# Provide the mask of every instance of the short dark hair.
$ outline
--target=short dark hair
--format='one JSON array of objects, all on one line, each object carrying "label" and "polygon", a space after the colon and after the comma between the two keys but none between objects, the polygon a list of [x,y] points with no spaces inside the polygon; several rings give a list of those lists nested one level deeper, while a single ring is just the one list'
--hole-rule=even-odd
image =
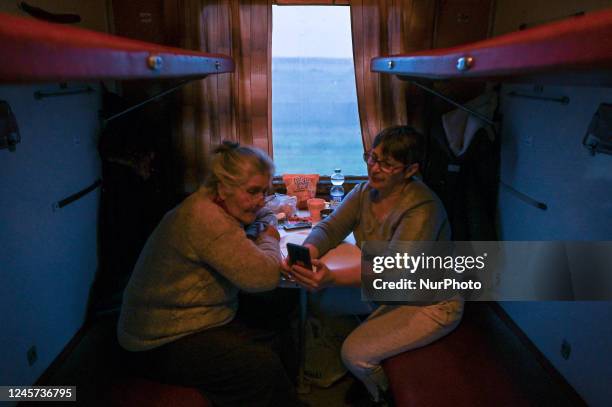
[{"label": "short dark hair", "polygon": [[379,145],[381,145],[383,156],[389,156],[407,166],[411,165],[415,163],[421,164],[424,155],[423,136],[417,131],[413,127],[402,125],[389,127],[379,132],[373,141],[372,148],[376,148]]}]

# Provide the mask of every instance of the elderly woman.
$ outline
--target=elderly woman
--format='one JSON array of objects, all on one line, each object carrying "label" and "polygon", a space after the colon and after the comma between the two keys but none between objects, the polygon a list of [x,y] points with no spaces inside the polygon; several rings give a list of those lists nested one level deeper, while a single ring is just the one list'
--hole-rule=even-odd
[{"label": "elderly woman", "polygon": [[278,355],[260,340],[261,332],[248,328],[234,318],[238,308],[238,291],[257,292],[271,290],[277,286],[280,275],[279,234],[273,226],[261,227],[249,238],[245,230],[245,225],[256,225],[269,189],[274,169],[270,158],[259,150],[224,141],[212,154],[208,176],[203,186],[166,215],[151,235],[143,249],[125,292],[118,327],[118,342],[135,357],[143,369],[158,380],[200,388],[216,406],[288,406],[297,404],[295,392]]},{"label": "elderly woman", "polygon": [[[309,249],[312,258],[317,259],[336,246],[352,231],[359,247],[363,241],[426,241],[449,240],[450,229],[444,208],[435,194],[422,182],[414,177],[419,170],[419,163],[422,152],[422,137],[412,128],[405,126],[386,128],[376,136],[372,149],[363,155],[368,169],[368,182],[356,186],[346,197],[339,208],[314,228],[304,243]],[[384,394],[389,386],[381,365],[381,361],[399,353],[423,346],[447,334],[457,326],[462,316],[463,302],[457,298],[432,304],[398,305],[379,305],[367,319],[348,336],[342,347],[342,358],[348,369],[363,382],[374,401],[384,403]],[[361,281],[360,268],[353,268],[330,270],[321,260],[313,260],[316,273],[294,264],[290,269],[285,263],[285,271],[301,285],[313,291],[332,286],[359,286]]]}]

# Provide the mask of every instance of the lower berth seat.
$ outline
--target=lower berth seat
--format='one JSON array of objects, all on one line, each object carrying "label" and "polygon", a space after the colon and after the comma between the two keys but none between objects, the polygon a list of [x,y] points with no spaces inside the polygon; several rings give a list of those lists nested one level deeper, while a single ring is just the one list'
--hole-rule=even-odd
[{"label": "lower berth seat", "polygon": [[567,391],[551,375],[493,310],[492,306],[486,303],[466,303],[463,320],[456,330],[445,337],[425,347],[403,353],[384,361],[383,367],[389,379],[391,392],[398,407],[476,406],[514,406],[552,405],[559,406],[583,405],[575,394],[568,396]]},{"label": "lower berth seat", "polygon": [[165,384],[151,381],[147,379],[132,376],[128,376],[114,381],[111,385],[109,397],[110,405],[118,407],[134,407],[138,406],[159,407],[212,407],[212,403],[207,400],[201,392],[194,388]]},{"label": "lower berth seat", "polygon": [[211,407],[212,404],[198,389],[161,383],[140,376],[131,364],[129,353],[121,348],[116,338],[117,313],[109,313],[94,320],[86,325],[77,343],[64,355],[60,358],[57,364],[40,384],[48,386],[69,385],[77,387],[77,400],[75,406],[94,407]]}]

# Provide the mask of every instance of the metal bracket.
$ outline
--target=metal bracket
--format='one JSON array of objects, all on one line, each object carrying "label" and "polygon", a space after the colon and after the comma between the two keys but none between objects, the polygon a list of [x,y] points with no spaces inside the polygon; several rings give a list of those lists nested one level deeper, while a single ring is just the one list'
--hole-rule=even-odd
[{"label": "metal bracket", "polygon": [[512,91],[507,94],[507,96],[515,98],[523,98],[537,100],[554,102],[559,103],[565,105],[569,104],[570,100],[568,96],[557,97],[559,98],[544,96],[526,94]]},{"label": "metal bracket", "polygon": [[56,97],[72,95],[80,94],[85,93],[91,93],[95,91],[92,87],[89,86],[76,88],[68,88],[66,84],[60,84],[60,90],[54,92],[38,91],[34,92],[34,99],[39,100],[50,97]]},{"label": "metal bracket", "polygon": [[595,155],[597,153],[612,154],[612,104],[602,103],[594,115],[590,123],[583,141],[584,147],[588,149],[591,155]]},{"label": "metal bracket", "polygon": [[501,186],[511,193],[519,199],[524,202],[541,210],[546,211],[548,208],[548,204],[538,201],[531,197],[517,190],[510,185],[500,180],[499,182]]},{"label": "metal bracket", "polygon": [[16,151],[16,145],[20,143],[21,139],[16,119],[14,114],[12,111],[8,102],[0,100],[0,149],[8,148],[12,152]]},{"label": "metal bracket", "polygon": [[583,146],[589,150],[590,155],[594,155],[598,153],[602,153],[612,155],[612,143],[607,143],[603,142],[594,135],[589,133],[585,137],[583,141]]},{"label": "metal bracket", "polygon": [[102,181],[103,180],[99,179],[87,187],[82,190],[67,197],[59,201],[53,203],[52,208],[54,212],[80,199],[96,189],[102,185]]}]

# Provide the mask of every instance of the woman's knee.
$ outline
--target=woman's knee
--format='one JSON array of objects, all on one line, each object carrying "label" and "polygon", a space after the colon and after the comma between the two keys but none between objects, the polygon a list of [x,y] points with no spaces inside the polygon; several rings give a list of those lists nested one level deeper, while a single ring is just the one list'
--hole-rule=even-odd
[{"label": "woman's knee", "polygon": [[361,343],[351,335],[349,335],[342,344],[341,351],[341,355],[344,365],[353,373],[370,370],[374,364],[367,357],[366,350],[363,343]]}]

